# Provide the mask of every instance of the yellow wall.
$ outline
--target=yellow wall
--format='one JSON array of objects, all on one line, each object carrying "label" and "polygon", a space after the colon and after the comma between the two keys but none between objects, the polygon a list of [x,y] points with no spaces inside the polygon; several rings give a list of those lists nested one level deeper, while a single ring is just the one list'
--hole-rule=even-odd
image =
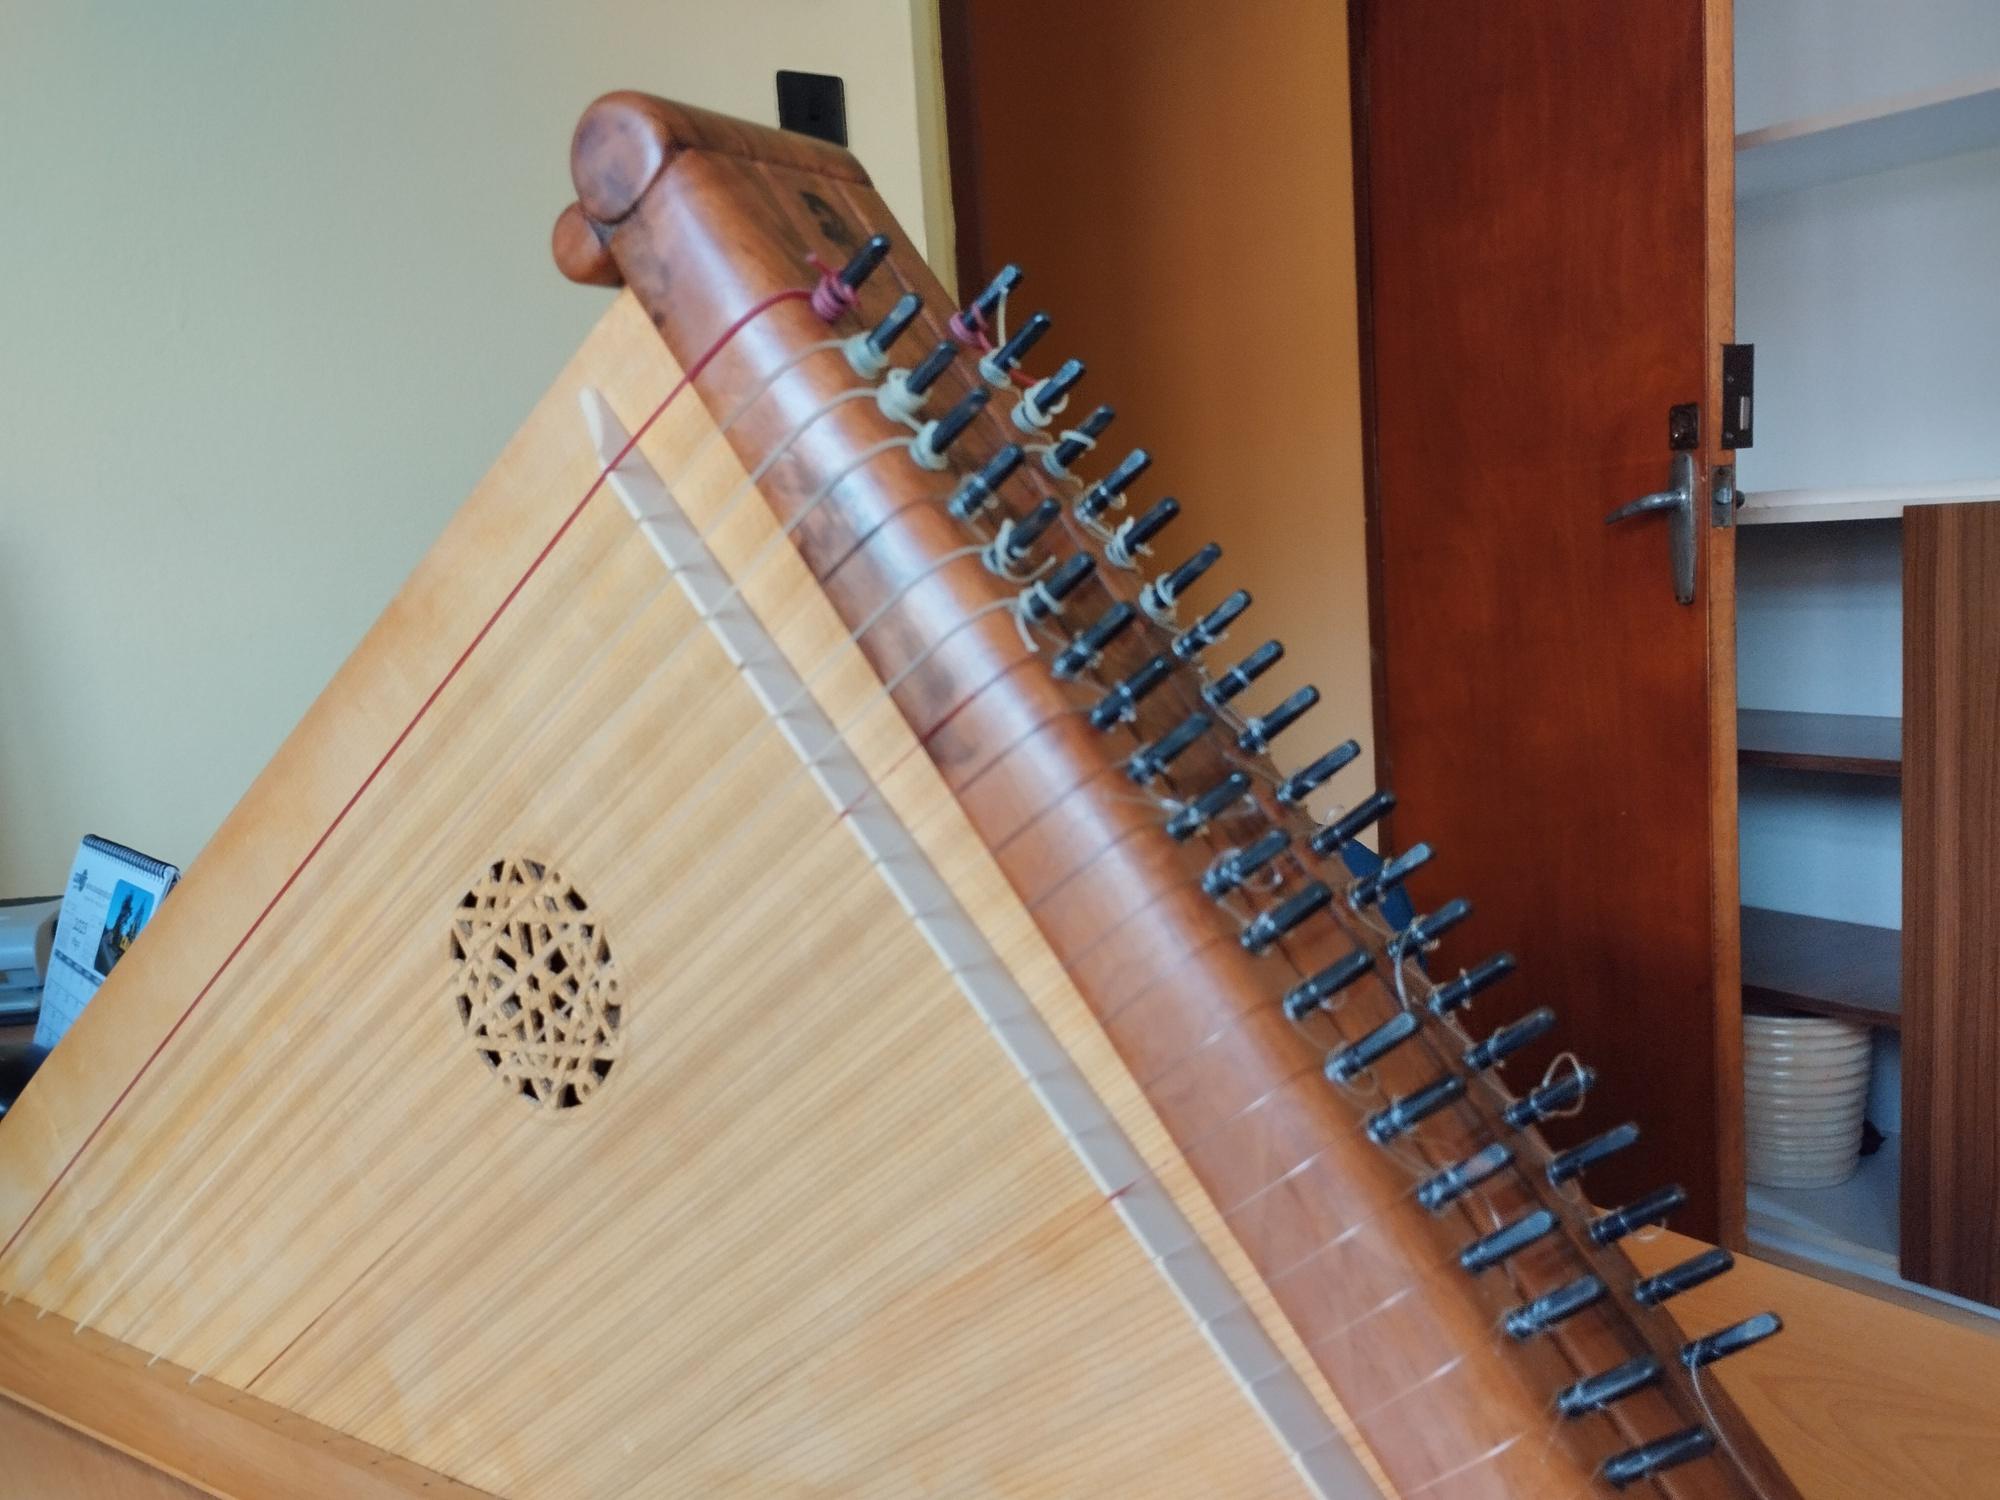
[{"label": "yellow wall", "polygon": [[[1049,309],[1057,324],[1038,357],[1081,356],[1090,366],[1078,398],[1117,406],[1114,459],[1136,443],[1155,453],[1155,467],[1133,490],[1140,507],[1170,492],[1186,507],[1159,559],[1171,564],[1211,535],[1227,550],[1194,604],[1244,585],[1257,602],[1217,655],[1228,660],[1275,634],[1289,653],[1247,702],[1262,708],[1308,680],[1322,688],[1324,703],[1277,743],[1281,763],[1300,764],[1350,734],[1372,746],[1345,7],[1334,0],[1090,0],[969,0],[981,262],[1018,261],[1027,277],[1012,310]],[[1367,759],[1328,788],[1331,799],[1351,803],[1373,786]]]},{"label": "yellow wall", "polygon": [[605,295],[563,283],[548,260],[547,229],[568,195],[568,134],[588,100],[611,87],[640,87],[760,120],[775,120],[773,71],[782,66],[844,75],[853,145],[912,234],[924,227],[919,76],[930,72],[928,0],[449,0],[266,4],[251,0],[9,0],[0,16],[0,659],[0,896],[56,890],[82,833],[96,831],[185,863],[201,844],[384,603],[601,308]]}]

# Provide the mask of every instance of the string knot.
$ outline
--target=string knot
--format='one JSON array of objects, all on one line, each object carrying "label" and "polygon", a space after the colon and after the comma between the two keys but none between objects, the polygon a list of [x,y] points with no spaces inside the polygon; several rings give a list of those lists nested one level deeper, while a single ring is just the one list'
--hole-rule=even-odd
[{"label": "string knot", "polygon": [[816,314],[830,325],[859,305],[858,293],[839,278],[838,271],[823,260],[815,251],[806,258],[820,273],[819,281],[810,295],[810,304]]}]

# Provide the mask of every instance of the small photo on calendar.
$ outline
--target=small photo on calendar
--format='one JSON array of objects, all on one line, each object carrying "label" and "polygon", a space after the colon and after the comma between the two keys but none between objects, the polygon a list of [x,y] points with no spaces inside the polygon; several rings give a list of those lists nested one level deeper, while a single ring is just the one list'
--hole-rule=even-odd
[{"label": "small photo on calendar", "polygon": [[154,895],[121,878],[116,884],[106,908],[106,916],[94,957],[94,966],[100,975],[107,976],[135,939],[151,915],[154,903]]}]

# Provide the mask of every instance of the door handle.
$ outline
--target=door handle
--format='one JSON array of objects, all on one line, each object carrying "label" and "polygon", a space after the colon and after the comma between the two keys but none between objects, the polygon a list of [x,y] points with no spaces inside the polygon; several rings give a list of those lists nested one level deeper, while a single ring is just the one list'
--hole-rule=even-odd
[{"label": "door handle", "polygon": [[1695,467],[1693,453],[1683,450],[1671,454],[1671,488],[1643,496],[1610,512],[1605,518],[1606,524],[1612,524],[1646,514],[1663,511],[1669,515],[1669,542],[1676,601],[1682,605],[1692,604],[1695,595],[1696,551],[1695,498]]}]

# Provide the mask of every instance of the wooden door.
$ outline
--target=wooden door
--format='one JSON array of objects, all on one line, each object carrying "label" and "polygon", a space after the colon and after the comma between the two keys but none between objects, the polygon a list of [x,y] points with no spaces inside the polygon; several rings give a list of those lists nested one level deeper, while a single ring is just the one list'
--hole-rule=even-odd
[{"label": "wooden door", "polygon": [[[1729,0],[1531,0],[1515,6],[1447,0],[1355,0],[1353,26],[1378,738],[1382,781],[1399,795],[1393,842],[1430,841],[1440,854],[1416,885],[1422,906],[1464,894],[1477,911],[1442,956],[1451,967],[1502,945],[1518,955],[1521,974],[1481,1003],[1480,1028],[1548,1002],[1563,1018],[1555,1038],[1601,1074],[1591,1109],[1555,1134],[1574,1138],[1633,1118],[1641,1143],[1590,1174],[1588,1191],[1607,1204],[1677,1179],[1691,1198],[1676,1227],[1736,1239],[1742,1216],[1733,641],[1733,531],[1711,525],[1708,482],[1718,449],[1719,345],[1730,337],[1733,294]],[[1697,403],[1693,602],[1676,602],[1666,514],[1606,526],[1608,511],[1669,483],[1669,409]],[[1509,1065],[1524,1088],[1557,1048]]]}]

